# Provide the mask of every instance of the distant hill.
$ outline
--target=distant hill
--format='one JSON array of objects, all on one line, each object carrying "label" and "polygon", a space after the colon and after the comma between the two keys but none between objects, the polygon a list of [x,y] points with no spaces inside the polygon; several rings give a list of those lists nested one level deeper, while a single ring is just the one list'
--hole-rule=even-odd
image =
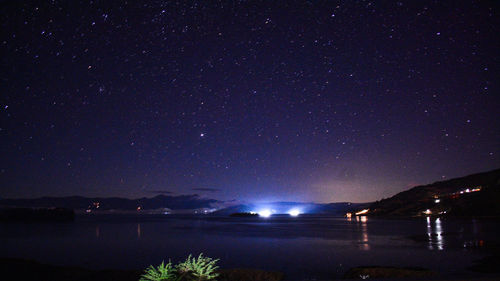
[{"label": "distant hill", "polygon": [[40,209],[24,208],[6,208],[4,209],[0,209],[0,221],[13,221],[15,222],[24,221],[70,221],[74,220],[75,212],[70,209],[56,208],[50,209],[44,208]]},{"label": "distant hill", "polygon": [[219,200],[202,198],[197,195],[181,195],[177,196],[160,195],[150,198],[129,199],[113,197],[109,198],[89,198],[80,196],[62,197],[44,197],[33,199],[0,199],[0,207],[18,207],[41,208],[55,208],[53,207],[81,210],[87,209],[92,210],[136,210],[139,206],[141,210],[168,208],[172,210],[189,209],[211,208],[213,204],[219,202]]},{"label": "distant hill", "polygon": [[270,210],[275,214],[286,214],[293,209],[297,209],[300,213],[313,214],[345,215],[345,213],[368,207],[372,203],[347,203],[349,202],[323,204],[315,203],[285,202],[270,202],[272,203],[256,204],[241,204],[221,209],[213,213],[215,215],[229,215],[235,213],[258,212],[266,209]]},{"label": "distant hill", "polygon": [[[196,195],[182,195],[176,196],[164,195],[160,195],[150,198],[131,199],[114,197],[108,198],[91,198],[79,196],[61,197],[44,197],[32,199],[0,199],[0,207],[31,208],[64,208],[77,210],[102,211],[107,211],[111,210],[120,211],[128,211],[137,210],[138,206],[142,210],[156,210],[160,209],[179,210],[213,209],[215,205],[223,202],[213,199],[202,198]],[[275,213],[286,214],[292,209],[298,209],[302,213],[328,214],[343,215],[349,211],[366,207],[371,203],[356,204],[358,203],[333,203],[325,204],[309,203],[287,202],[273,202],[275,203],[239,205],[231,206],[216,211],[212,214],[219,215],[229,215],[234,213],[253,212],[265,209],[270,209]]]},{"label": "distant hill", "polygon": [[381,200],[374,203],[370,206],[370,215],[399,216],[443,215],[458,216],[500,216],[500,169],[471,175],[444,181],[437,182],[427,185],[417,186],[386,199]]}]

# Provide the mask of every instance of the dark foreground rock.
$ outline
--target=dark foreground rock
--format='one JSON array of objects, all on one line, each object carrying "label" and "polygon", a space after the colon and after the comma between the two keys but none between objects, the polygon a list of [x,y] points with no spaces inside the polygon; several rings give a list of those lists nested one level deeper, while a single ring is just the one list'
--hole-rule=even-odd
[{"label": "dark foreground rock", "polygon": [[437,276],[437,273],[426,269],[420,268],[407,268],[389,267],[373,266],[368,267],[358,267],[352,268],[344,274],[344,279],[361,279],[384,278],[407,278],[409,277],[414,278],[429,277],[433,277]]},{"label": "dark foreground rock", "polygon": [[284,274],[280,272],[276,272],[266,271],[254,269],[222,269],[220,272],[220,276],[216,279],[219,281],[280,281],[284,279]]},{"label": "dark foreground rock", "polygon": [[4,258],[0,258],[0,271],[2,274],[1,280],[6,281],[65,281],[69,280],[76,281],[84,281],[91,280],[95,281],[99,280],[106,281],[137,281],[142,273],[141,271],[125,270],[90,270],[78,267],[71,267],[55,266],[43,264],[33,261],[21,259]]},{"label": "dark foreground rock", "polygon": [[475,272],[488,273],[500,273],[500,255],[492,255],[494,256],[489,256],[484,258],[477,261],[470,267],[468,269]]}]

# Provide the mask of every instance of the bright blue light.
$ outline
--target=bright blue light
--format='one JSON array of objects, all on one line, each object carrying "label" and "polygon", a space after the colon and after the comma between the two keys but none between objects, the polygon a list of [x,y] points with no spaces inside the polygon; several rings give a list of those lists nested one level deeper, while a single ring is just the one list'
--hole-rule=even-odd
[{"label": "bright blue light", "polygon": [[288,215],[295,217],[299,215],[301,214],[299,213],[301,213],[299,209],[291,209],[288,213],[290,214]]},{"label": "bright blue light", "polygon": [[272,210],[267,209],[259,211],[259,216],[263,217],[267,217],[266,218],[271,216],[272,212],[270,211]]}]

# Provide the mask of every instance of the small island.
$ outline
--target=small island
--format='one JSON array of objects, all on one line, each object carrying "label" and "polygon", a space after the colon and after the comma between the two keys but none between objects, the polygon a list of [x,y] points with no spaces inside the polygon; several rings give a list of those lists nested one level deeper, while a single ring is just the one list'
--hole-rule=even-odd
[{"label": "small island", "polygon": [[234,213],[230,214],[230,217],[258,217],[259,215],[258,213],[250,212],[236,212],[238,213]]}]

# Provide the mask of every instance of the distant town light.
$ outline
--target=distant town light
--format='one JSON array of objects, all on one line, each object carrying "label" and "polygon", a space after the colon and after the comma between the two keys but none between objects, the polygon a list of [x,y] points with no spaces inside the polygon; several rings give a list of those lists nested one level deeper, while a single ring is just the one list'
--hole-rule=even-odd
[{"label": "distant town light", "polygon": [[353,217],[352,216],[352,213],[348,212],[350,213],[346,213],[346,217],[349,218]]},{"label": "distant town light", "polygon": [[440,199],[436,199],[435,202],[436,203],[440,203]]},{"label": "distant town light", "polygon": [[299,215],[300,214],[300,210],[296,209],[293,209],[289,211],[289,215],[295,217]]},{"label": "distant town light", "polygon": [[424,211],[424,214],[428,215],[432,214],[432,211],[429,209],[428,209]]},{"label": "distant town light", "polygon": [[259,215],[259,216],[263,217],[267,217],[266,218],[271,216],[272,212],[268,209],[264,209],[266,210],[262,210],[258,213]]},{"label": "distant town light", "polygon": [[358,212],[355,213],[355,215],[360,215],[368,213],[369,209],[366,209],[362,210]]}]

